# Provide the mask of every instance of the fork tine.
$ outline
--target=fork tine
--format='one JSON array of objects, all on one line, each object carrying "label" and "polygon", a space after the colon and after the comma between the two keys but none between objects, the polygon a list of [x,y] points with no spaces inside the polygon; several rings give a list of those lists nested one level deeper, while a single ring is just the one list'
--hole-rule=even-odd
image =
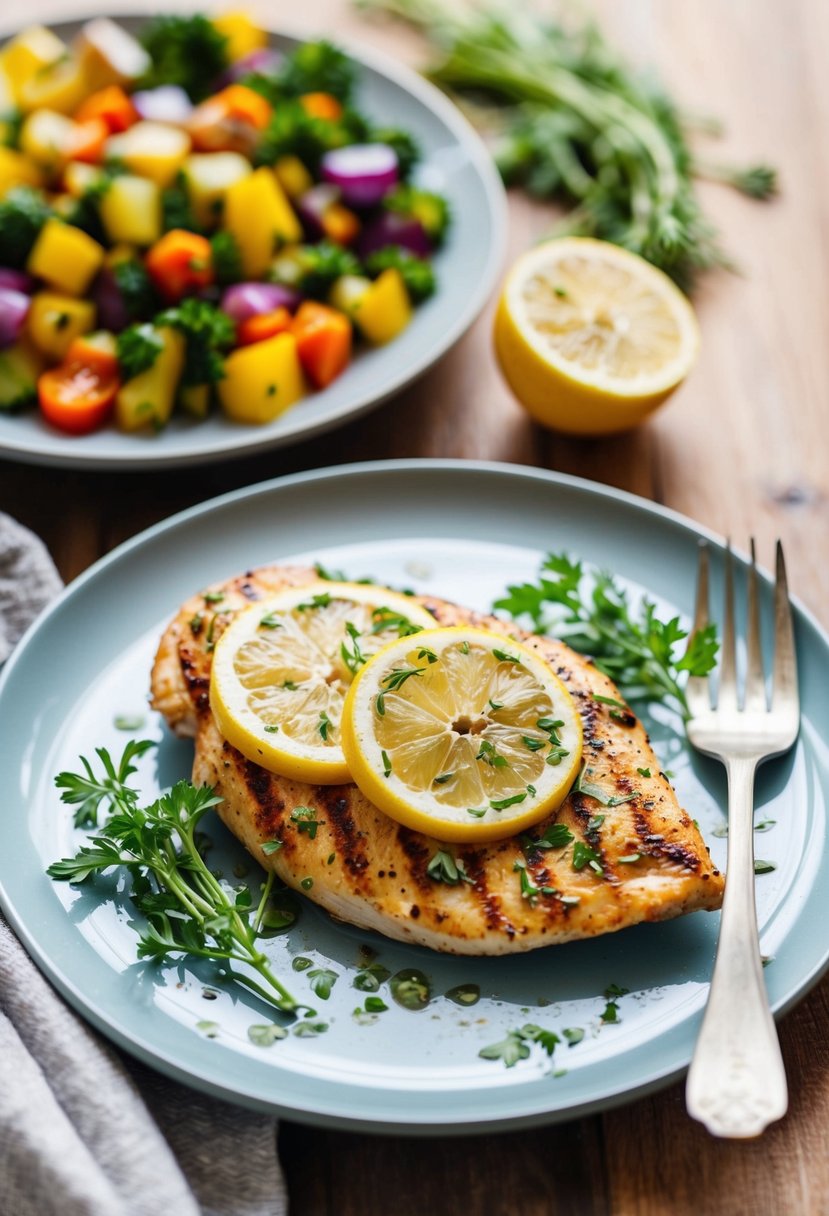
[{"label": "fork tine", "polygon": [[750,542],[751,562],[748,579],[748,616],[747,661],[745,700],[745,710],[760,712],[767,710],[767,705],[761,639],[758,586],[755,539],[752,537]]},{"label": "fork tine", "polygon": [[772,702],[773,708],[783,708],[782,700],[788,701],[796,706],[798,698],[798,683],[792,615],[788,592],[786,571],[782,545],[778,539],[776,549],[776,576],[774,602],[775,616],[775,650],[773,672],[773,691]]},{"label": "fork tine", "polygon": [[[699,541],[698,569],[696,593],[695,615],[692,632],[689,639],[689,645],[696,633],[706,628],[709,621],[709,549],[706,541]],[[686,687],[686,699],[692,716],[697,716],[710,708],[710,689],[707,677],[692,676],[688,679]]]},{"label": "fork tine", "polygon": [[730,539],[727,543],[724,566],[724,617],[721,650],[721,656],[717,710],[737,710],[738,705],[734,616],[733,561]]}]

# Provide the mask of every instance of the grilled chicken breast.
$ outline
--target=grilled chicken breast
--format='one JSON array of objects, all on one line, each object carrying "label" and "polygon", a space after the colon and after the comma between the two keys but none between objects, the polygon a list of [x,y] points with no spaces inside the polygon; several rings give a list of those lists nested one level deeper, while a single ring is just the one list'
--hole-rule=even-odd
[{"label": "grilled chicken breast", "polygon": [[[403,827],[375,808],[355,785],[311,786],[274,775],[244,757],[220,736],[209,707],[211,650],[232,611],[283,588],[317,581],[313,569],[268,566],[212,588],[184,604],[161,640],[152,674],[152,702],[177,734],[195,737],[194,782],[210,784],[223,797],[218,814],[260,864],[342,920],[392,938],[455,954],[498,955],[610,932],[638,923],[671,918],[691,910],[719,908],[724,886],[694,822],[680,806],[635,715],[598,701],[596,696],[619,699],[618,689],[592,663],[557,640],[529,635],[504,622],[429,596],[418,599],[441,625],[476,624],[521,641],[539,651],[567,685],[583,718],[585,759],[592,786],[601,787],[607,806],[584,793],[572,792],[552,819],[569,826],[575,840],[563,849],[535,848],[516,838],[474,846],[447,845]],[[461,858],[470,881],[448,886],[429,877],[426,866],[440,847]],[[313,838],[290,820],[293,809],[311,806],[319,825]],[[594,864],[575,869],[572,850],[579,840],[593,849]],[[261,845],[279,837],[281,850],[266,856]],[[537,840],[551,819],[530,833]]]}]

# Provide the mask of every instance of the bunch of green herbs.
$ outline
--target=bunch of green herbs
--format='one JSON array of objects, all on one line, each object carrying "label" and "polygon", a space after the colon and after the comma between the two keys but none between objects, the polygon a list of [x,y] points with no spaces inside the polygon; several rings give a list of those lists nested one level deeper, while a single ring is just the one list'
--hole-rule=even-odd
[{"label": "bunch of green herbs", "polygon": [[700,205],[694,189],[694,176],[716,177],[754,198],[768,198],[776,189],[776,172],[763,164],[741,169],[701,165],[692,154],[690,139],[694,123],[663,90],[631,69],[592,23],[573,29],[549,17],[533,14],[523,6],[499,2],[443,4],[441,0],[357,0],[364,9],[383,11],[415,25],[443,54],[427,74],[440,86],[473,102],[482,102],[481,118],[496,116],[499,136],[495,156],[506,183],[523,185],[537,197],[561,199],[575,206],[553,235],[583,235],[608,240],[639,254],[668,273],[682,288],[689,289],[698,271],[730,263]]}]

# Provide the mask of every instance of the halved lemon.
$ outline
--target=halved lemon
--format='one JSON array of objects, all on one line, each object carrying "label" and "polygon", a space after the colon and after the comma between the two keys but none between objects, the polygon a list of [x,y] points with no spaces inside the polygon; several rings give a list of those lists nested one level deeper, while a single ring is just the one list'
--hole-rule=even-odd
[{"label": "halved lemon", "polygon": [[494,334],[496,353],[505,377],[519,400],[538,421],[558,431],[580,435],[610,434],[638,424],[674,390],[690,371],[699,350],[699,332],[694,312],[686,297],[664,273],[642,258],[611,243],[584,238],[562,238],[542,243],[518,259],[506,281],[497,310]]},{"label": "halved lemon", "polygon": [[582,749],[581,721],[573,699],[560,679],[539,655],[509,639],[477,628],[451,627],[393,640],[358,672],[347,697],[342,722],[342,745],[353,779],[373,805],[406,826],[446,841],[484,841],[511,836],[546,817],[560,805],[579,771]]},{"label": "halved lemon", "polygon": [[217,642],[211,671],[210,704],[221,735],[249,759],[278,774],[313,784],[337,784],[351,780],[340,743],[342,709],[348,688],[362,664],[388,642],[434,626],[433,616],[409,597],[380,586],[324,581],[287,589],[254,604],[236,616]]}]

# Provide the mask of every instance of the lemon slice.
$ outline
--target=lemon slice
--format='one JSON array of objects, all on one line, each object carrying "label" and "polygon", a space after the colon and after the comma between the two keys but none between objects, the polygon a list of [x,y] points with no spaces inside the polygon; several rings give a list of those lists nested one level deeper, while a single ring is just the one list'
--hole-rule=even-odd
[{"label": "lemon slice", "polygon": [[498,307],[494,332],[496,352],[506,379],[521,402],[541,423],[562,431],[581,435],[614,433],[638,423],[680,384],[693,366],[699,347],[699,331],[691,304],[666,275],[639,256],[606,242],[582,238],[564,238],[543,243],[520,257],[508,276]]},{"label": "lemon slice", "polygon": [[312,784],[337,784],[351,780],[340,743],[341,713],[348,688],[363,663],[389,641],[435,625],[432,615],[410,598],[380,586],[324,581],[287,589],[254,604],[235,617],[216,644],[211,673],[210,705],[222,736],[249,759],[278,774]]},{"label": "lemon slice", "polygon": [[483,841],[508,837],[547,817],[563,801],[579,770],[582,748],[581,720],[569,692],[550,667],[532,650],[482,629],[461,627],[437,629],[391,642],[360,670],[348,694],[342,721],[342,745],[353,779],[367,798],[390,817],[411,828],[448,841]]}]

